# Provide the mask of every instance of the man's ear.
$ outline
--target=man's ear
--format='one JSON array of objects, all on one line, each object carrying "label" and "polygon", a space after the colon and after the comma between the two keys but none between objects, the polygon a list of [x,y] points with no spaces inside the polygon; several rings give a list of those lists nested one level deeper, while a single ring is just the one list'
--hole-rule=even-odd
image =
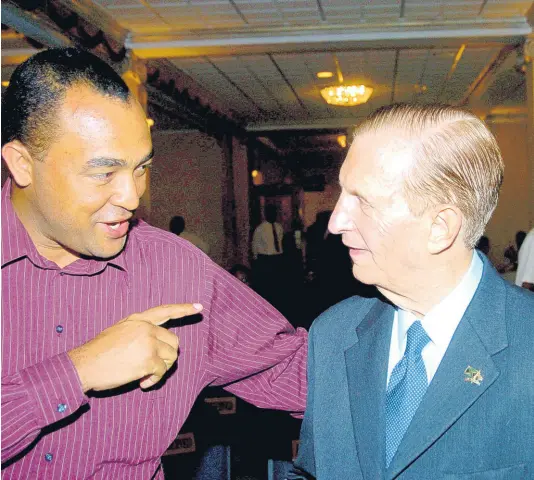
[{"label": "man's ear", "polygon": [[1,149],[2,157],[6,163],[13,178],[17,185],[22,188],[26,187],[31,184],[32,178],[34,160],[25,146],[18,140],[14,140],[7,143]]},{"label": "man's ear", "polygon": [[446,250],[452,246],[460,234],[463,222],[463,215],[457,207],[452,205],[441,205],[432,210],[433,217],[428,240],[428,245],[429,253],[434,254],[438,254]]}]

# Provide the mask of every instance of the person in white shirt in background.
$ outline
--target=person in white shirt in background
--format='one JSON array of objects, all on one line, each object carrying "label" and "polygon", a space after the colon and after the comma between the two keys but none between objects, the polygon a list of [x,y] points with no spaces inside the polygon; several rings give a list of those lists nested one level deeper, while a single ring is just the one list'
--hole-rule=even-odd
[{"label": "person in white shirt in background", "polygon": [[283,250],[282,241],[284,233],[282,225],[276,221],[277,217],[277,209],[275,205],[266,205],[264,215],[265,220],[255,229],[252,240],[253,268],[255,283],[258,293],[279,309],[282,294],[280,285],[283,275]]},{"label": "person in white shirt in background", "polygon": [[254,231],[252,243],[252,251],[254,260],[257,260],[260,255],[267,256],[280,255],[283,253],[282,242],[283,234],[284,234],[282,225],[276,221],[277,217],[277,208],[273,205],[267,205],[265,209],[265,219]]},{"label": "person in white shirt in background", "polygon": [[528,234],[523,242],[518,254],[518,266],[515,284],[533,291],[534,291],[534,227]]}]

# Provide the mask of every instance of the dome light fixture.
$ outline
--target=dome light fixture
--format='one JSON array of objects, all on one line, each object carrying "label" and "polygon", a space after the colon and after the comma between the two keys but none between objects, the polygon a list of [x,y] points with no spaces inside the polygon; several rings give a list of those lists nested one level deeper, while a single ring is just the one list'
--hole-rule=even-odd
[{"label": "dome light fixture", "polygon": [[328,104],[338,106],[353,106],[362,104],[368,101],[373,91],[373,88],[363,85],[344,85],[344,80],[339,61],[336,55],[333,55],[337,73],[339,85],[329,86],[321,89],[320,92],[322,97]]},{"label": "dome light fixture", "polygon": [[368,101],[373,91],[373,88],[362,85],[340,85],[338,86],[331,86],[323,88],[320,92],[325,101],[329,104],[337,106],[353,106],[365,103]]}]

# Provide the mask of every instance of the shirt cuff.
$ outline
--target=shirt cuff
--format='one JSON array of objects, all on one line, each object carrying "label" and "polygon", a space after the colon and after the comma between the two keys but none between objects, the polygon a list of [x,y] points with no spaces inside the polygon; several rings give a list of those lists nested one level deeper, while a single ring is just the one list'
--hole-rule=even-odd
[{"label": "shirt cuff", "polygon": [[30,400],[33,404],[39,424],[41,428],[67,417],[76,411],[79,407],[88,402],[88,397],[84,394],[78,374],[68,354],[66,352],[47,359],[40,363],[28,367],[21,372],[21,378],[26,385]]}]

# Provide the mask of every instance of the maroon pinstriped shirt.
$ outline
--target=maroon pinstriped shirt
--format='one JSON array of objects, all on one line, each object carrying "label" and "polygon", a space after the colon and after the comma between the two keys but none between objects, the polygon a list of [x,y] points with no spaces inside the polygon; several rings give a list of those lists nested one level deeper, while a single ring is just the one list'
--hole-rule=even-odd
[{"label": "maroon pinstriped shirt", "polygon": [[[126,247],[118,257],[107,261],[81,259],[62,269],[39,255],[11,206],[9,179],[2,190],[2,473],[4,479],[150,479],[158,468],[161,455],[176,436],[200,391],[206,386],[230,384],[226,389],[259,406],[301,412],[305,409],[307,335],[303,329],[295,331],[275,309],[214,263],[200,251],[176,236],[142,223],[131,230]],[[180,353],[176,369],[162,387],[145,392],[135,385],[123,391],[84,395],[76,372],[66,352],[93,338],[100,332],[130,314],[162,304],[200,302],[204,307],[201,321],[184,323],[173,328],[180,338]],[[164,477],[160,469],[155,478]]]}]

